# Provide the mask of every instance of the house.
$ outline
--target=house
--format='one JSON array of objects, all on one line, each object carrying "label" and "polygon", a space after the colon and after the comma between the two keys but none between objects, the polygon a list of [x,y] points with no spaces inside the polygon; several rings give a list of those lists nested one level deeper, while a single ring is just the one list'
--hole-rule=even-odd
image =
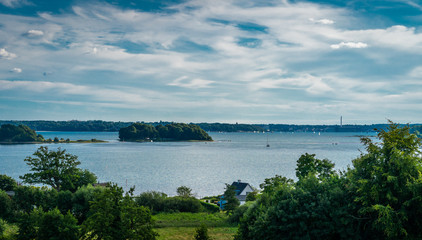
[{"label": "house", "polygon": [[236,197],[239,201],[241,206],[242,205],[245,204],[246,200],[246,196],[251,192],[255,191],[254,190],[251,185],[247,183],[241,182],[241,180],[236,181],[238,182],[233,182],[231,185],[236,187],[235,193],[236,191]]},{"label": "house", "polygon": [[[246,203],[246,198],[249,193],[254,191],[254,190],[250,184],[248,183],[241,182],[241,180],[236,181],[238,182],[234,182],[230,185],[236,187],[235,191],[236,195],[235,197],[239,200],[241,206],[242,205]],[[222,210],[223,208],[224,210],[224,204],[228,201],[224,200],[224,195],[222,195],[218,204]]]}]

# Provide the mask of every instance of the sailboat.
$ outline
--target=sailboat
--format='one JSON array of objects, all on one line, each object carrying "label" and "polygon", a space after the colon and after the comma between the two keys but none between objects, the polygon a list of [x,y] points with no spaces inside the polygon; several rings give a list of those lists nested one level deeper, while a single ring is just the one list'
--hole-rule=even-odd
[{"label": "sailboat", "polygon": [[267,136],[267,142],[266,147],[270,147],[268,140],[268,134]]}]

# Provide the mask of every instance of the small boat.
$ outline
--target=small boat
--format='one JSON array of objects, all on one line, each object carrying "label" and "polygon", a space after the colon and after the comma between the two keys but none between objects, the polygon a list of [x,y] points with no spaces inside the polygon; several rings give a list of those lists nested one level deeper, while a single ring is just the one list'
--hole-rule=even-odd
[{"label": "small boat", "polygon": [[266,147],[270,147],[268,140],[268,135],[267,137],[267,142]]}]

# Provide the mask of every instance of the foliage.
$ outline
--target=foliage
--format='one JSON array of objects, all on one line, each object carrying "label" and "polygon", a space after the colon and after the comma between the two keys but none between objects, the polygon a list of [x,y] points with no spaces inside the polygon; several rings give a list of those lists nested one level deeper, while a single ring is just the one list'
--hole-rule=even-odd
[{"label": "foliage", "polygon": [[192,190],[192,189],[186,186],[181,186],[177,188],[177,195],[181,197],[193,197]]},{"label": "foliage", "polygon": [[40,240],[49,239],[53,240],[68,239],[70,240],[75,239],[75,240],[79,239],[79,229],[76,218],[69,212],[65,215],[64,215],[56,208],[45,213],[42,208],[37,208],[39,209],[35,209],[30,213],[22,213],[18,222],[19,226],[18,238],[23,240],[30,239]]},{"label": "foliage", "polygon": [[17,187],[17,185],[16,181],[12,178],[6,175],[2,174],[0,176],[0,190],[9,191],[15,190],[13,189]]},{"label": "foliage", "polygon": [[368,151],[353,161],[353,167],[344,172],[337,173],[333,171],[334,164],[327,160],[318,160],[314,154],[305,154],[300,157],[297,163],[296,174],[298,178],[297,182],[278,176],[267,180],[261,185],[262,193],[258,198],[242,215],[236,239],[418,239],[422,238],[422,234],[419,229],[422,224],[422,161],[420,153],[421,141],[415,134],[411,134],[408,126],[401,127],[396,124],[391,123],[387,130],[381,130],[378,135],[380,142],[375,142],[368,138],[361,138]]},{"label": "foliage", "polygon": [[164,211],[167,212],[188,212],[195,213],[199,212],[203,210],[200,200],[197,199],[192,197],[181,197],[175,196],[177,197],[172,197],[164,199]]},{"label": "foliage", "polygon": [[6,226],[5,222],[0,218],[0,239],[3,239],[4,231],[5,233]]},{"label": "foliage", "polygon": [[230,223],[234,223],[236,224],[240,223],[240,220],[244,215],[249,208],[253,203],[254,202],[246,202],[245,204],[240,206],[233,211],[233,213],[229,216],[228,220]]},{"label": "foliage", "polygon": [[208,234],[208,229],[206,225],[202,224],[201,226],[197,228],[195,233],[194,238],[196,240],[209,240],[211,239],[209,235]]},{"label": "foliage", "polygon": [[25,182],[30,184],[35,183],[47,184],[57,190],[74,190],[82,184],[91,183],[95,178],[93,174],[88,174],[87,170],[83,171],[76,167],[81,163],[77,160],[77,156],[67,153],[59,148],[55,151],[49,151],[48,147],[42,146],[32,155],[35,157],[27,157],[24,161],[30,166],[30,170],[34,173],[28,173],[20,177]]},{"label": "foliage", "polygon": [[92,185],[88,185],[80,188],[72,195],[72,211],[74,215],[78,220],[80,224],[85,221],[88,216],[89,211],[90,207],[90,202],[94,200],[94,196],[100,192],[104,190],[104,188],[102,187],[93,187]]},{"label": "foliage", "polygon": [[128,122],[115,122],[96,120],[82,121],[72,120],[70,121],[0,121],[0,125],[7,124],[19,125],[20,124],[28,126],[33,129],[40,131],[67,131],[90,132],[117,132],[120,128],[129,126],[132,123]]},{"label": "foliage", "polygon": [[246,198],[246,202],[253,201],[255,201],[256,200],[258,195],[258,191],[256,190],[254,190],[254,191],[247,194]]},{"label": "foliage", "polygon": [[300,157],[297,162],[296,175],[299,179],[302,179],[310,175],[314,175],[320,179],[326,178],[330,176],[334,173],[333,169],[335,164],[326,159],[322,160],[317,159],[315,158],[315,154],[310,154],[306,153]]},{"label": "foliage", "polygon": [[141,206],[145,206],[149,208],[153,213],[156,213],[164,211],[164,202],[167,197],[168,196],[164,193],[155,191],[151,191],[147,192],[142,192],[139,196],[135,197],[135,201]]},{"label": "foliage", "polygon": [[135,197],[135,200],[138,205],[148,207],[153,213],[166,212],[189,212],[194,213],[199,212],[205,210],[200,200],[193,197],[182,197],[178,196],[174,197],[169,197],[165,194],[160,192],[151,191],[149,192],[145,192],[140,194],[139,196]]},{"label": "foliage", "polygon": [[8,195],[4,191],[0,190],[0,219],[8,219],[11,217],[13,209],[12,206],[12,201]]},{"label": "foliage", "polygon": [[102,191],[94,193],[94,199],[90,204],[90,213],[88,218],[83,224],[85,239],[111,239],[115,240],[122,239],[155,239],[156,235],[152,229],[152,224],[153,224],[149,210],[141,206],[136,205],[132,200],[131,196],[127,195],[124,198],[122,188],[114,184],[109,186]]},{"label": "foliage", "polygon": [[44,141],[44,139],[41,135],[37,135],[35,131],[26,126],[22,125],[17,126],[10,124],[5,124],[0,126],[0,142],[40,142]]},{"label": "foliage", "polygon": [[215,213],[220,211],[219,205],[218,207],[216,204],[207,203],[207,202],[200,201],[200,203],[205,211],[206,211],[210,213]]},{"label": "foliage", "polygon": [[203,130],[198,126],[193,124],[175,123],[165,125],[167,126],[159,125],[155,127],[153,125],[141,123],[135,123],[127,127],[119,129],[119,136],[120,140],[125,141],[133,141],[156,140],[202,140],[209,141],[213,139]]},{"label": "foliage", "polygon": [[369,219],[365,223],[371,227],[367,231],[381,239],[382,238],[397,239],[402,238],[421,238],[422,234],[416,226],[421,226],[422,222],[421,218],[422,214],[422,210],[420,190],[422,178],[421,174],[422,170],[422,160],[419,150],[421,146],[421,140],[414,134],[410,134],[408,125],[401,128],[396,124],[391,124],[386,131],[381,129],[378,136],[382,143],[375,143],[368,138],[362,138],[362,141],[366,147],[368,153],[362,155],[353,161],[354,169],[349,170],[349,176],[352,181],[354,189],[357,193],[356,200],[359,203],[360,209],[359,213],[362,218]]},{"label": "foliage", "polygon": [[29,213],[35,208],[42,208],[47,211],[54,209],[57,205],[57,201],[58,193],[55,189],[51,189],[29,186],[18,186],[15,190],[15,195],[13,198],[13,202],[15,210],[24,212]]},{"label": "foliage", "polygon": [[225,201],[223,209],[228,213],[226,214],[231,214],[240,204],[239,200],[235,197],[236,195],[236,191],[235,193],[236,188],[235,186],[228,184],[226,184],[226,189],[223,196],[223,200]]},{"label": "foliage", "polygon": [[63,239],[70,240],[74,239],[75,240],[79,239],[79,227],[77,224],[77,220],[69,211],[65,216],[56,208],[45,213],[41,213],[39,217],[38,224],[37,239],[43,240],[44,239],[59,240]]}]

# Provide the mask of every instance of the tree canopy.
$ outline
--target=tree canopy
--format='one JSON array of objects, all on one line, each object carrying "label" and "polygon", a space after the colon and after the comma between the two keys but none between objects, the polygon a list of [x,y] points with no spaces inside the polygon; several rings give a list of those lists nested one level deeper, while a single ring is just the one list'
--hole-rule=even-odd
[{"label": "tree canopy", "polygon": [[20,177],[24,182],[32,184],[35,183],[45,184],[50,186],[57,190],[71,190],[75,191],[80,186],[96,182],[96,176],[88,171],[79,169],[80,162],[77,160],[78,156],[67,153],[59,148],[56,151],[52,150],[48,150],[48,147],[42,146],[33,154],[34,158],[29,156],[23,160],[29,165],[32,172]]}]

